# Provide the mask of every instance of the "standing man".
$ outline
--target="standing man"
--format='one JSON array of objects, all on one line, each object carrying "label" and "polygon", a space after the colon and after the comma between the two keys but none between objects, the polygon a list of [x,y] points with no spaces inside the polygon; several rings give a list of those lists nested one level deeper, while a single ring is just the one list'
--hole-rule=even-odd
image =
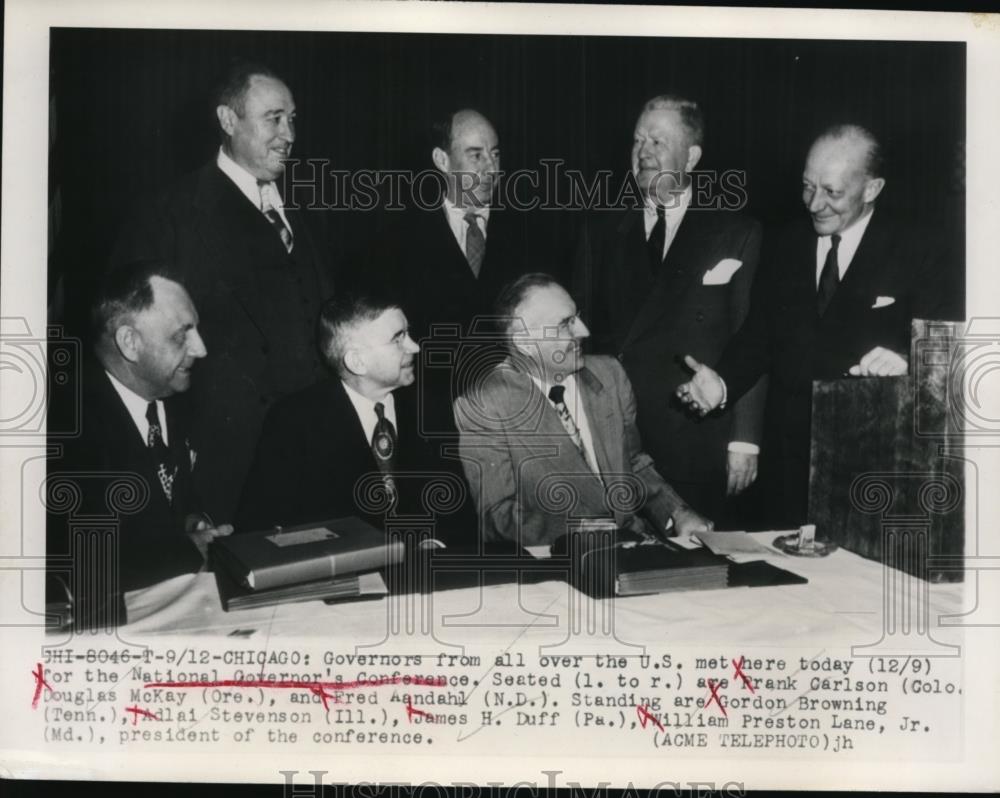
[{"label": "standing man", "polygon": [[[157,262],[139,261],[123,265],[108,276],[100,288],[92,313],[94,356],[86,359],[81,374],[79,418],[81,435],[67,443],[64,457],[49,462],[50,479],[76,479],[81,500],[77,515],[107,516],[109,497],[118,496],[128,508],[121,510],[117,535],[118,583],[109,583],[100,554],[75,551],[55,513],[49,516],[48,547],[50,554],[74,553],[96,567],[91,573],[81,569],[85,583],[74,585],[73,592],[83,617],[96,608],[87,601],[117,601],[126,592],[181,574],[200,570],[208,542],[214,537],[233,531],[230,525],[215,527],[208,516],[202,515],[191,482],[197,456],[190,446],[186,418],[173,396],[189,389],[195,364],[207,354],[198,329],[199,317],[187,292],[170,270]],[[128,490],[135,477],[142,481],[146,490]],[[124,478],[117,491],[111,483]]]},{"label": "standing man", "polygon": [[679,387],[678,396],[701,416],[738,398],[764,374],[770,374],[765,440],[771,444],[775,471],[766,499],[775,523],[797,526],[807,519],[812,381],[849,376],[896,376],[908,373],[911,319],[954,319],[963,316],[955,278],[957,270],[920,231],[893,222],[874,206],[884,186],[880,145],[871,132],[857,125],[842,124],[827,129],[813,143],[804,165],[802,197],[812,223],[792,224],[768,249],[748,320],[713,369],[690,357],[686,361],[695,372],[692,380]]},{"label": "standing man", "polygon": [[[372,294],[346,294],[324,304],[319,321],[319,345],[331,373],[319,382],[276,403],[268,413],[240,505],[237,524],[240,532],[354,515],[362,516],[381,527],[385,510],[376,513],[373,507],[388,498],[392,513],[426,515],[422,501],[428,481],[443,479],[454,493],[457,506],[441,513],[439,536],[447,538],[464,505],[465,490],[455,460],[450,465],[436,454],[433,444],[419,437],[416,397],[412,389],[419,346],[411,339],[406,317],[396,303]],[[372,488],[370,477],[380,474],[384,491]]]},{"label": "standing man", "polygon": [[722,516],[726,498],[743,492],[756,478],[766,386],[762,383],[741,398],[726,417],[694,418],[674,398],[674,391],[688,376],[680,356],[697,351],[710,362],[717,358],[746,315],[762,237],[757,221],[721,206],[721,198],[713,197],[708,208],[701,191],[695,193],[690,174],[702,157],[703,113],[695,102],[672,95],[660,95],[646,103],[635,125],[631,167],[645,202],[642,208],[613,212],[585,228],[575,267],[574,288],[594,332],[593,351],[616,356],[625,367],[636,394],[639,431],[658,470],[695,509],[715,517]]},{"label": "standing man", "polygon": [[323,298],[332,293],[331,271],[307,212],[287,207],[277,187],[295,143],[295,105],[290,89],[273,71],[261,65],[235,64],[219,88],[216,110],[222,144],[213,160],[178,183],[127,228],[120,249],[128,253],[147,253],[163,259],[180,271],[201,314],[204,339],[213,353],[213,368],[192,388],[193,430],[201,452],[196,484],[216,521],[231,521],[266,410],[277,398],[312,383],[322,372],[314,341],[314,324]]},{"label": "standing man", "polygon": [[499,289],[516,274],[521,265],[519,244],[508,216],[493,206],[500,170],[499,138],[491,122],[476,110],[464,109],[446,115],[432,126],[431,162],[442,177],[443,196],[435,208],[411,208],[399,217],[389,238],[392,251],[388,253],[389,277],[405,304],[418,341],[436,324],[456,324],[466,336],[477,317],[490,314]]},{"label": "standing man", "polygon": [[615,358],[583,355],[581,342],[590,334],[569,294],[548,274],[526,274],[502,291],[496,313],[507,322],[509,357],[454,403],[464,468],[479,512],[481,534],[485,542],[506,539],[523,546],[550,544],[565,533],[571,518],[614,518],[618,528],[638,533],[665,533],[669,527],[679,536],[711,528],[712,524],[689,507],[662,478],[642,447],[635,421],[635,402],[626,372]]}]

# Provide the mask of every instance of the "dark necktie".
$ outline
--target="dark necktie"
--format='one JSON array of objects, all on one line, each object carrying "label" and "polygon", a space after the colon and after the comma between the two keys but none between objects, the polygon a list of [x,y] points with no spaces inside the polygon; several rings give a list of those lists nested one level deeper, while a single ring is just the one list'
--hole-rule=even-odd
[{"label": "dark necktie", "polygon": [[662,206],[657,205],[656,209],[657,219],[650,233],[647,243],[648,256],[652,272],[656,274],[662,265],[666,231],[665,210]]},{"label": "dark necktie", "polygon": [[147,406],[146,416],[149,426],[147,437],[147,445],[154,455],[157,465],[157,474],[168,503],[172,502],[172,487],[177,471],[177,466],[170,451],[164,441],[158,415],[156,401],[150,401]]},{"label": "dark necktie", "polygon": [[817,293],[817,307],[818,313],[822,318],[837,288],[839,280],[838,247],[841,239],[839,235],[835,234],[831,237],[831,246],[827,254],[820,278]]},{"label": "dark necktie", "polygon": [[261,210],[264,216],[279,235],[287,252],[291,253],[294,245],[292,232],[274,206],[272,199],[272,193],[276,193],[271,184],[263,181],[257,181],[260,192]]},{"label": "dark necktie", "polygon": [[478,222],[478,214],[470,210],[465,214],[464,219],[468,226],[466,240],[466,255],[469,265],[475,276],[479,276],[485,254],[485,238]]},{"label": "dark necktie", "polygon": [[377,421],[374,431],[371,444],[372,452],[379,470],[382,474],[386,489],[391,499],[395,500],[397,496],[396,488],[393,477],[397,444],[396,431],[392,423],[385,415],[383,403],[379,402],[374,405]]},{"label": "dark necktie", "polygon": [[599,476],[599,470],[588,454],[580,432],[564,400],[565,386],[561,385],[555,385],[550,388],[548,396],[555,408],[564,428],[569,435],[583,459],[591,470]]}]

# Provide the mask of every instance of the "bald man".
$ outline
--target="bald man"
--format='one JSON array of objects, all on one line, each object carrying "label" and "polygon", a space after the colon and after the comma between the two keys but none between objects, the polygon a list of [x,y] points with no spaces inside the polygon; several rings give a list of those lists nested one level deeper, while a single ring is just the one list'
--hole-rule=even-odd
[{"label": "bald man", "polygon": [[812,224],[791,225],[765,249],[747,320],[713,369],[688,357],[694,378],[678,388],[678,397],[700,415],[732,403],[766,373],[771,377],[765,413],[765,489],[770,521],[791,527],[807,520],[812,380],[905,375],[908,370],[911,319],[961,319],[963,310],[957,287],[961,264],[948,261],[923,232],[894,222],[874,207],[885,186],[879,142],[868,130],[856,125],[839,125],[826,129],[810,147],[802,177],[802,198]]}]

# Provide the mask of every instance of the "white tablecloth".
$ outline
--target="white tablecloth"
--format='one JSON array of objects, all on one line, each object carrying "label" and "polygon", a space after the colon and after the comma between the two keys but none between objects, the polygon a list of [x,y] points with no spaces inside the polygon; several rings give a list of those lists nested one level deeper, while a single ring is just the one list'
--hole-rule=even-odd
[{"label": "white tablecloth", "polygon": [[[328,605],[317,601],[229,612],[222,610],[213,574],[207,572],[179,577],[126,596],[129,622],[121,631],[123,635],[175,633],[224,636],[238,631],[250,642],[280,636],[343,638],[362,646],[376,646],[390,639],[404,647],[427,643],[437,648],[450,644],[485,643],[523,638],[556,646],[570,638],[586,649],[588,641],[599,649],[602,639],[615,638],[615,646],[658,642],[775,645],[867,645],[936,648],[938,643],[958,642],[955,628],[938,628],[941,617],[963,613],[963,584],[928,584],[841,549],[824,558],[790,557],[770,548],[766,560],[809,579],[808,584],[690,591],[603,600],[589,599],[562,581],[498,585]],[[758,541],[767,544],[779,533],[756,533]],[[598,627],[588,635],[587,623]]]}]

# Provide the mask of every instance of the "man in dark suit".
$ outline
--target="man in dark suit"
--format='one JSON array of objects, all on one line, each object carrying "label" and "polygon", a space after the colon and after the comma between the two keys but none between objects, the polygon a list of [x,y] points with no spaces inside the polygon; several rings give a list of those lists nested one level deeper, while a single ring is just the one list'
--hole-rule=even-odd
[{"label": "man in dark suit", "polygon": [[121,252],[153,255],[165,260],[180,271],[200,312],[205,343],[213,353],[212,365],[192,389],[193,431],[202,455],[195,481],[215,520],[231,522],[265,413],[275,399],[313,383],[323,373],[314,342],[314,322],[323,299],[332,293],[332,280],[321,237],[314,230],[316,218],[283,202],[275,183],[282,175],[294,141],[295,104],[288,86],[265,66],[236,64],[219,89],[216,111],[223,143],[216,157],[195,173],[184,178],[124,230]]},{"label": "man in dark suit", "polygon": [[957,270],[944,260],[939,249],[920,231],[895,223],[874,208],[884,184],[879,143],[869,131],[856,125],[837,125],[820,134],[809,151],[803,175],[803,198],[812,223],[792,225],[765,250],[762,272],[755,287],[750,315],[713,369],[688,356],[687,362],[695,377],[678,388],[678,397],[701,415],[736,399],[765,372],[770,375],[765,437],[776,472],[766,499],[774,522],[793,526],[807,520],[812,381],[852,376],[869,377],[906,375],[908,368],[911,319],[960,319],[962,311],[954,277]]},{"label": "man in dark suit", "polygon": [[[123,593],[202,568],[207,544],[213,537],[233,531],[230,526],[215,527],[207,516],[197,512],[191,476],[197,456],[190,446],[185,416],[172,397],[189,389],[193,365],[207,354],[198,330],[199,317],[188,294],[172,272],[157,262],[141,261],[124,265],[106,277],[93,309],[94,355],[83,364],[79,406],[80,436],[68,442],[63,458],[49,461],[50,520],[48,550],[53,555],[73,554],[90,566],[77,569],[78,580],[71,590],[78,602],[79,618],[101,612],[107,600],[117,604]],[[89,540],[69,541],[68,528],[57,512],[69,482],[76,482],[79,505],[72,512],[79,516],[119,516],[114,552],[84,551]],[[100,566],[108,555],[117,556],[118,576],[110,581]]]},{"label": "man in dark suit", "polygon": [[765,390],[763,382],[736,402],[730,415],[694,418],[673,397],[676,388],[689,377],[679,356],[696,352],[699,359],[714,361],[746,317],[761,241],[758,222],[721,205],[727,197],[715,196],[707,207],[701,191],[694,192],[690,174],[702,155],[703,119],[697,103],[675,96],[662,94],[646,103],[635,125],[632,159],[633,173],[644,198],[644,207],[601,214],[585,226],[575,265],[574,290],[593,332],[592,350],[616,356],[623,364],[635,390],[639,428],[646,451],[654,458],[657,469],[695,509],[717,518],[723,514],[726,498],[743,492],[756,478]]},{"label": "man in dark suit", "polygon": [[434,367],[421,370],[420,390],[431,406],[449,410],[440,423],[452,428],[451,403],[463,390],[469,374],[481,373],[503,356],[489,341],[496,331],[488,319],[500,288],[523,271],[524,248],[519,216],[494,206],[500,163],[499,139],[489,119],[471,108],[447,114],[431,127],[431,159],[441,179],[442,193],[434,203],[429,190],[415,198],[414,206],[389,218],[377,278],[401,300],[417,341],[427,345],[423,357],[434,362]]},{"label": "man in dark suit", "polygon": [[516,275],[521,265],[520,248],[511,217],[493,206],[500,167],[499,137],[487,117],[470,108],[448,114],[432,126],[431,160],[442,177],[443,195],[432,207],[413,207],[398,216],[387,239],[390,248],[385,254],[388,277],[396,293],[403,301],[417,341],[428,334],[436,324],[457,325],[461,334],[466,336],[477,317],[490,314],[496,297],[501,287]]},{"label": "man in dark suit", "polygon": [[665,533],[669,526],[680,536],[713,526],[687,505],[663,479],[640,444],[632,389],[623,367],[612,357],[582,355],[582,341],[589,333],[568,293],[548,274],[528,274],[511,284],[498,298],[497,315],[507,319],[511,356],[455,402],[455,419],[460,432],[460,453],[480,516],[480,530],[485,541],[504,539],[523,545],[550,544],[565,533],[571,519],[613,518],[618,528],[640,534]]},{"label": "man in dark suit", "polygon": [[421,517],[439,515],[440,536],[447,539],[460,518],[466,492],[455,461],[449,466],[435,451],[434,442],[421,438],[417,416],[418,404],[412,388],[419,346],[411,339],[406,317],[396,303],[369,294],[349,293],[325,303],[319,322],[319,342],[324,358],[333,373],[317,383],[277,402],[268,413],[241,500],[237,526],[241,532],[357,514],[381,527],[387,515]]}]

